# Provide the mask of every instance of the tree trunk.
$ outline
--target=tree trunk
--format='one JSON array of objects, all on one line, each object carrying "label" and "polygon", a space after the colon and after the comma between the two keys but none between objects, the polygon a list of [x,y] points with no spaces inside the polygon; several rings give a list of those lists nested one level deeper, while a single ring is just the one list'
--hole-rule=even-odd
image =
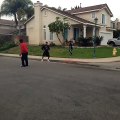
[{"label": "tree trunk", "polygon": [[58,39],[61,44],[62,46],[63,44],[59,37],[57,33],[56,34]]},{"label": "tree trunk", "polygon": [[17,28],[18,24],[17,18],[15,13],[14,15],[14,16],[15,21],[16,25]]}]

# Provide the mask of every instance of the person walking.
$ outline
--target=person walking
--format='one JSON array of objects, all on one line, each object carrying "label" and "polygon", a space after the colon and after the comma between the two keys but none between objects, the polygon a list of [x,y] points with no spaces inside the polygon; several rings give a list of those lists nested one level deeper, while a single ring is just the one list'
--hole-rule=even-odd
[{"label": "person walking", "polygon": [[21,67],[25,67],[28,66],[28,48],[27,43],[22,40],[24,39],[21,39],[19,40],[20,44],[20,53],[22,65]]},{"label": "person walking", "polygon": [[70,55],[72,55],[73,47],[73,41],[69,41],[69,51]]},{"label": "person walking", "polygon": [[48,61],[49,61],[50,55],[49,51],[50,49],[50,45],[49,47],[48,42],[46,42],[42,47],[43,52],[42,56],[42,60],[41,60],[42,62],[45,56],[48,57]]}]

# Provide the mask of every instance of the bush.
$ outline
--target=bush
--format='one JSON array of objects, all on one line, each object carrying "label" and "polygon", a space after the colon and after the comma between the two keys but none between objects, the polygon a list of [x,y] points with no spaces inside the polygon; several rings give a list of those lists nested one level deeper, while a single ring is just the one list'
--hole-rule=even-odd
[{"label": "bush", "polygon": [[57,45],[53,42],[50,42],[50,46],[52,47]]},{"label": "bush", "polygon": [[97,36],[95,42],[95,44],[98,45],[96,46],[101,45],[101,41],[103,40],[103,36]]},{"label": "bush", "polygon": [[79,37],[77,41],[79,47],[80,46],[93,46],[93,42],[94,42],[93,40],[95,39],[95,44],[97,45],[97,46],[101,44],[101,42],[103,39],[103,37],[101,36],[97,36],[96,38],[94,37],[85,38],[83,37]]},{"label": "bush", "polygon": [[13,36],[11,35],[0,35],[0,51],[8,49],[15,46],[14,39],[13,41]]},{"label": "bush", "polygon": [[78,46],[92,46],[93,45],[92,38],[90,36],[89,38],[79,37],[77,40]]},{"label": "bush", "polygon": [[5,44],[7,43],[12,44],[14,44],[13,36],[11,35],[0,35],[0,47],[1,47]]}]

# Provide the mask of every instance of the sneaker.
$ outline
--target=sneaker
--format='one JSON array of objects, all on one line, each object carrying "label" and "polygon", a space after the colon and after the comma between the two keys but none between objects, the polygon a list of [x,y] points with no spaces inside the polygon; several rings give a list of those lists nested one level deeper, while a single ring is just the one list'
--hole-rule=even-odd
[{"label": "sneaker", "polygon": [[41,62],[43,62],[43,59],[41,59]]},{"label": "sneaker", "polygon": [[49,58],[47,61],[50,62]]},{"label": "sneaker", "polygon": [[21,67],[25,67],[25,65],[21,65]]}]

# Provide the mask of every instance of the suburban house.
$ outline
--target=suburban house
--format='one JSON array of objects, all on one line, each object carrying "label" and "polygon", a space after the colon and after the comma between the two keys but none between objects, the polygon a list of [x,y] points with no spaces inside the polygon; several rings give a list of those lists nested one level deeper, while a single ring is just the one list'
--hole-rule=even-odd
[{"label": "suburban house", "polygon": [[[88,37],[92,37],[95,36],[95,27],[97,36],[103,36],[103,40],[101,44],[102,45],[107,45],[107,40],[111,38],[113,38],[113,29],[111,26],[111,18],[113,15],[108,6],[106,5],[108,4],[103,4],[87,7],[79,7],[79,8],[66,11],[61,10],[53,7],[43,6],[38,0],[37,3],[34,4],[34,14],[30,19],[26,21],[26,33],[29,39],[29,44],[32,44],[37,45],[45,43],[46,41],[51,42],[52,42],[59,45],[60,43],[57,38],[56,34],[49,31],[49,29],[48,25],[56,20],[56,17],[60,17],[62,19],[66,17],[71,26],[70,30],[66,30],[64,34],[65,34],[65,39],[70,40],[72,39],[77,40],[78,37],[83,36],[84,38]],[[98,23],[95,23],[95,19],[96,21]],[[62,35],[60,37],[62,40]]]},{"label": "suburban house", "polygon": [[16,31],[15,22],[11,20],[0,19],[0,35],[11,35]]},{"label": "suburban house", "polygon": [[120,30],[120,22],[118,18],[117,17],[115,21],[111,21],[112,25],[111,23],[111,27],[112,27],[117,30]]}]

